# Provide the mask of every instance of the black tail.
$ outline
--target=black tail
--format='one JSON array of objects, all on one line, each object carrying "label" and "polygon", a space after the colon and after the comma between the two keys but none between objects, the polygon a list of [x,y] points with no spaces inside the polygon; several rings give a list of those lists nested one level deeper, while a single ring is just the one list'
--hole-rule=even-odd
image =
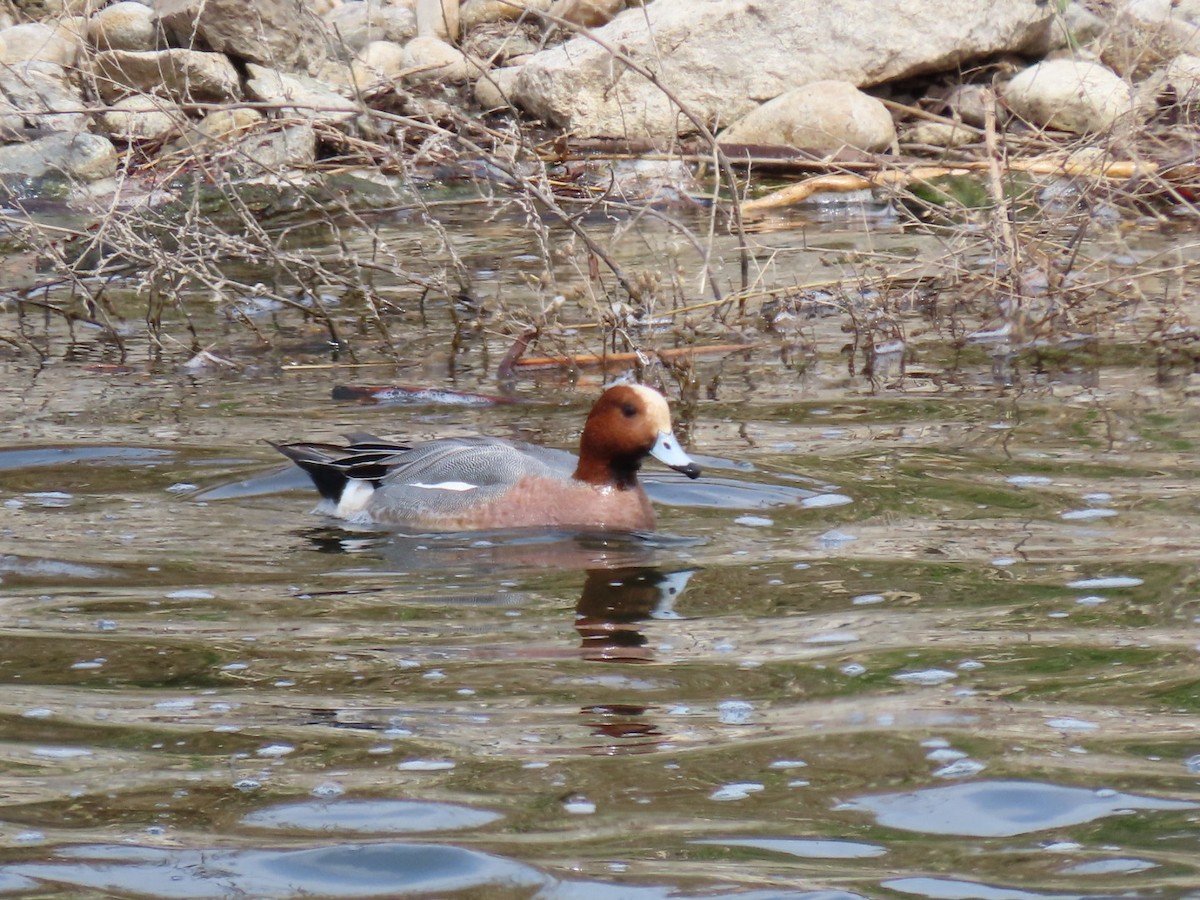
[{"label": "black tail", "polygon": [[341,498],[347,484],[352,479],[367,481],[377,486],[397,462],[397,457],[409,449],[406,445],[389,443],[369,435],[352,435],[350,446],[313,443],[280,444],[268,441],[276,450],[291,460],[308,474],[322,497],[337,503]]}]

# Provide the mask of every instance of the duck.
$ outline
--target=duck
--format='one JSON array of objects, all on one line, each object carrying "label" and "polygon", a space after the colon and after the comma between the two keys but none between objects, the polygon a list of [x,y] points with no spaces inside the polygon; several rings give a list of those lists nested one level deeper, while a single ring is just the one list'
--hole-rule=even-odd
[{"label": "duck", "polygon": [[488,436],[453,437],[413,443],[394,443],[369,435],[350,435],[347,446],[312,442],[271,444],[308,474],[324,501],[317,511],[359,524],[375,524],[442,532],[542,528],[571,528],[606,531],[649,532],[657,528],[656,514],[637,476],[647,455],[695,480],[702,470],[684,451],[673,431],[668,403],[661,392],[640,384],[617,384],[602,392],[589,412],[580,437],[578,456],[564,450]]}]

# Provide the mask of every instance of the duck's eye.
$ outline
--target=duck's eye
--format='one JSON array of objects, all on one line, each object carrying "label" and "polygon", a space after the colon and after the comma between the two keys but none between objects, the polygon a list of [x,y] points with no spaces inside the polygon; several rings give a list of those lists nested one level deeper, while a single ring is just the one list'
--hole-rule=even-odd
[{"label": "duck's eye", "polygon": [[625,417],[632,418],[636,416],[638,412],[637,407],[631,402],[624,402],[621,407],[621,411]]}]

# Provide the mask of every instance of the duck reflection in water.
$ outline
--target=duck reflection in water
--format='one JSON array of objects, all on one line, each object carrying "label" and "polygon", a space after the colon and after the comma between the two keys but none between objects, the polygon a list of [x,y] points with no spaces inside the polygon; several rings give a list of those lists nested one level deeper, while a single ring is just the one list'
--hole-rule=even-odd
[{"label": "duck reflection in water", "polygon": [[582,655],[584,659],[599,661],[647,662],[653,659],[653,651],[638,624],[646,620],[680,618],[673,605],[685,588],[695,570],[689,569],[670,571],[647,566],[606,569],[592,569],[587,571],[582,593],[576,606],[575,628],[582,638]]}]

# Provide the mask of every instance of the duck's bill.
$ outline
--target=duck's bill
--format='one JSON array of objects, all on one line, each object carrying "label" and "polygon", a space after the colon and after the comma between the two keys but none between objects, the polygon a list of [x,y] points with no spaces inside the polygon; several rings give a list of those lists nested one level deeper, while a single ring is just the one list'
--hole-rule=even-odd
[{"label": "duck's bill", "polygon": [[660,432],[656,441],[650,451],[651,455],[669,467],[684,474],[693,480],[701,474],[700,467],[688,457],[681,447],[673,432]]}]

